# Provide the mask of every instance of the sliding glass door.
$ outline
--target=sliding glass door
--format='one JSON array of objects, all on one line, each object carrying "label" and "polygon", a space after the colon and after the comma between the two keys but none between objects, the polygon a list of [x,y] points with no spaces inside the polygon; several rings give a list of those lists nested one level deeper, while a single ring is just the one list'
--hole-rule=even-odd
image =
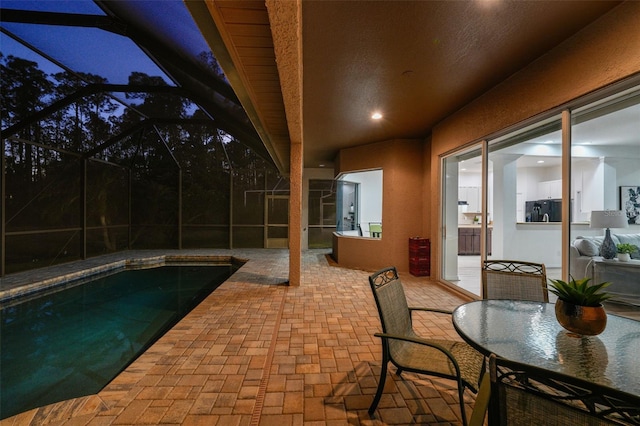
[{"label": "sliding glass door", "polygon": [[[482,297],[481,282],[481,266],[484,259],[500,259],[524,261],[545,264],[551,277],[560,277],[562,258],[561,232],[562,226],[562,141],[560,116],[556,116],[493,139],[488,142],[487,170],[483,171],[481,145],[455,153],[445,159],[445,210],[443,214],[445,227],[444,279]],[[483,178],[486,174],[486,211],[482,210]],[[457,194],[455,203],[450,194]],[[486,244],[482,252],[482,241]]]},{"label": "sliding glass door", "polygon": [[[640,124],[640,88],[636,86],[609,96],[577,101],[574,110],[569,106],[563,111],[526,124],[516,130],[488,138],[486,142],[475,144],[448,155],[442,159],[442,267],[441,278],[481,297],[481,265],[484,258],[526,261],[545,264],[549,279],[594,276],[606,273],[598,252],[605,230],[592,227],[591,217],[592,211],[619,211],[628,218],[625,228],[611,229],[616,244],[627,242],[640,248]],[[637,276],[620,275],[614,278],[620,282],[637,282]],[[630,260],[640,259],[640,251],[635,251]],[[486,157],[483,162],[483,143]]]},{"label": "sliding glass door", "polygon": [[[640,261],[640,200],[640,88],[635,88],[588,104],[575,110],[572,117],[571,174],[571,196],[573,200],[572,221],[570,233],[569,262],[569,274],[576,279],[588,277],[597,282],[609,281],[613,284],[608,289],[614,296],[611,302],[640,305],[640,293],[637,289],[640,282],[640,267],[627,265]],[[628,243],[637,248],[630,254],[631,262],[623,263],[613,258],[609,266],[600,256],[600,248],[606,231],[591,221],[593,212],[603,212],[611,217],[615,214],[606,211],[617,211],[627,219],[622,229],[619,222],[609,230],[615,244]]]},{"label": "sliding glass door", "polygon": [[443,163],[443,193],[444,198],[442,215],[443,219],[442,245],[443,251],[442,268],[444,279],[467,291],[478,294],[480,290],[480,277],[481,231],[483,214],[482,209],[482,144],[477,144],[453,155],[446,157]]},{"label": "sliding glass door", "polygon": [[489,211],[491,228],[492,246],[491,258],[515,260],[545,264],[549,277],[560,277],[562,262],[562,155],[561,116],[557,115],[490,141],[489,146]]}]

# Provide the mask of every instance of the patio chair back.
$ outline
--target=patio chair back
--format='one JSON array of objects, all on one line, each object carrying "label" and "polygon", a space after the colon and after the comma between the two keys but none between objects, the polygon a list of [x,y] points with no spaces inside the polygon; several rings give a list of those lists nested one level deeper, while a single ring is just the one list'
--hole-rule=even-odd
[{"label": "patio chair back", "polygon": [[[398,276],[395,268],[388,268],[370,277],[370,283],[378,309],[383,333],[411,337],[415,336],[412,326],[411,315],[402,283]],[[389,340],[389,349],[392,360],[399,347],[403,346],[405,342],[398,340]]]},{"label": "patio chair back", "polygon": [[544,264],[510,260],[484,260],[482,270],[483,299],[501,299],[524,300],[543,302],[549,301],[548,295],[546,269]]},{"label": "patio chair back", "polygon": [[491,381],[491,399],[489,411],[489,420],[491,425],[510,426],[530,425],[547,426],[582,425],[588,426],[597,425],[640,425],[640,397],[621,392],[607,387],[572,377],[512,361],[507,360],[491,355],[489,362]]},{"label": "patio chair back", "polygon": [[389,267],[380,270],[368,277],[379,313],[383,332],[374,334],[382,339],[382,363],[377,392],[369,409],[369,415],[373,414],[382,395],[389,362],[396,366],[398,376],[404,371],[441,377],[456,381],[463,425],[467,425],[464,400],[464,389],[468,387],[471,391],[476,392],[484,365],[484,357],[464,342],[453,340],[425,338],[417,334],[412,325],[412,314],[417,311],[449,316],[451,312],[437,308],[419,307],[409,307],[402,283],[399,278],[395,267]]}]

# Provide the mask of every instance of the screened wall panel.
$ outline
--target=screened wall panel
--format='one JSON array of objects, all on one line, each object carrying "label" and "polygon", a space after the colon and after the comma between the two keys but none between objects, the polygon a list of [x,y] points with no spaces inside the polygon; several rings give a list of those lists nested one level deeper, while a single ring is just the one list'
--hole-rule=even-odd
[{"label": "screened wall panel", "polygon": [[332,248],[332,243],[333,233],[335,230],[335,226],[328,228],[317,228],[309,227],[308,236],[308,243],[309,249]]},{"label": "screened wall panel", "polygon": [[230,185],[231,179],[229,171],[221,169],[211,169],[207,167],[200,169],[193,169],[185,170],[183,177],[183,211],[182,248],[228,248],[230,244],[229,236],[230,210]]},{"label": "screened wall panel", "polygon": [[265,185],[265,170],[236,170],[233,174],[233,225],[264,225],[264,201],[266,188]]},{"label": "screened wall panel", "polygon": [[6,179],[6,232],[21,231],[30,231],[79,226],[82,213],[80,200],[78,196],[81,187],[80,178],[81,163],[77,157],[60,154],[34,146],[22,143],[8,143],[11,157],[7,158],[10,164],[7,168]]},{"label": "screened wall panel", "polygon": [[6,273],[12,273],[55,265],[81,259],[82,258],[81,249],[81,234],[80,230],[72,230],[68,231],[44,232],[33,234],[7,235],[5,244],[6,250]]},{"label": "screened wall panel", "polygon": [[288,195],[290,190],[290,184],[289,180],[285,177],[281,176],[274,170],[266,170],[266,182],[267,188],[271,193],[271,195]]},{"label": "screened wall panel", "polygon": [[264,226],[232,226],[233,240],[232,242],[233,248],[262,248],[264,245]]},{"label": "screened wall panel", "polygon": [[93,255],[107,253],[127,249],[129,245],[128,236],[129,214],[129,174],[128,170],[116,166],[95,161],[87,161],[87,183],[86,198],[87,248],[88,254]]},{"label": "screened wall panel", "polygon": [[131,205],[131,214],[132,234],[131,247],[135,249],[152,248],[176,248],[180,245],[178,239],[180,171],[171,157],[158,146],[162,146],[159,141],[149,141],[149,146],[136,157],[133,170]]},{"label": "screened wall panel", "polygon": [[230,219],[230,176],[228,171],[217,169],[219,170],[211,170],[207,173],[191,174],[184,173],[183,182],[183,223],[186,225],[205,224],[228,224]]},{"label": "screened wall panel", "polygon": [[90,257],[118,251],[126,250],[128,246],[129,234],[129,228],[126,224],[125,226],[117,226],[103,227],[88,229],[86,233],[86,248],[87,256]]},{"label": "screened wall panel", "polygon": [[336,202],[335,181],[331,180],[309,180],[308,208],[308,244],[309,248],[332,248],[332,235],[336,227]]},{"label": "screened wall panel", "polygon": [[80,175],[81,163],[77,157],[63,154],[25,143],[12,141],[6,143],[5,204],[6,213],[5,226],[6,238],[5,242],[7,273],[51,265],[81,258],[81,241],[82,206],[80,197],[81,183]]},{"label": "screened wall panel", "polygon": [[229,225],[185,225],[182,229],[182,247],[186,249],[191,248],[213,248],[224,249],[229,248],[230,230]]},{"label": "screened wall panel", "polygon": [[[7,100],[2,116],[4,168],[2,200],[6,214],[2,229],[6,247],[0,255],[0,275],[128,249],[147,249],[265,247],[266,218],[265,199],[267,195],[289,197],[289,181],[278,174],[272,163],[255,152],[251,141],[241,140],[229,132],[245,126],[240,122],[231,125],[224,120],[235,119],[233,114],[217,117],[185,95],[185,91],[172,91],[170,78],[136,69],[122,69],[117,80],[107,76],[53,66],[46,58],[37,59],[34,51],[22,58],[16,49],[15,56],[0,56],[2,92]],[[237,112],[242,107],[226,100],[225,105]],[[111,86],[114,82],[130,84],[127,88]],[[278,229],[278,236],[287,234],[289,229]],[[246,137],[250,126],[240,133]],[[36,119],[32,116],[46,111]]]},{"label": "screened wall panel", "polygon": [[178,237],[178,233],[175,225],[171,226],[166,225],[164,226],[155,224],[157,225],[131,225],[132,239],[132,249],[173,249],[177,248]]}]

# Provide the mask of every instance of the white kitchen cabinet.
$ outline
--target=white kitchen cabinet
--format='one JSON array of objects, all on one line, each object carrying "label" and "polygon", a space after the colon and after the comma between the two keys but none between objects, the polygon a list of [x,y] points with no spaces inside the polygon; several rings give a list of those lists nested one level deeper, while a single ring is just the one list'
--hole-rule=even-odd
[{"label": "white kitchen cabinet", "polygon": [[562,180],[553,180],[549,181],[543,181],[538,183],[537,188],[537,199],[555,199],[562,198]]},{"label": "white kitchen cabinet", "polygon": [[468,203],[467,212],[480,212],[480,188],[476,186],[461,186],[459,188],[459,192],[458,201],[467,201]]}]

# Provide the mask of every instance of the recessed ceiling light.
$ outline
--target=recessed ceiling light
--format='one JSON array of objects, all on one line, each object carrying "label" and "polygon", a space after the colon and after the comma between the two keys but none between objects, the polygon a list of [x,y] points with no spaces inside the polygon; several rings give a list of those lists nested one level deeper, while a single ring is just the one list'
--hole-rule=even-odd
[{"label": "recessed ceiling light", "polygon": [[325,167],[325,164],[319,164],[319,167]]},{"label": "recessed ceiling light", "polygon": [[466,168],[462,168],[461,171],[466,171],[467,169]]},{"label": "recessed ceiling light", "polygon": [[380,112],[376,112],[372,114],[371,118],[375,120],[378,120],[382,118],[382,114]]},{"label": "recessed ceiling light", "polygon": [[538,160],[537,163],[539,164],[544,163],[544,160]]}]

